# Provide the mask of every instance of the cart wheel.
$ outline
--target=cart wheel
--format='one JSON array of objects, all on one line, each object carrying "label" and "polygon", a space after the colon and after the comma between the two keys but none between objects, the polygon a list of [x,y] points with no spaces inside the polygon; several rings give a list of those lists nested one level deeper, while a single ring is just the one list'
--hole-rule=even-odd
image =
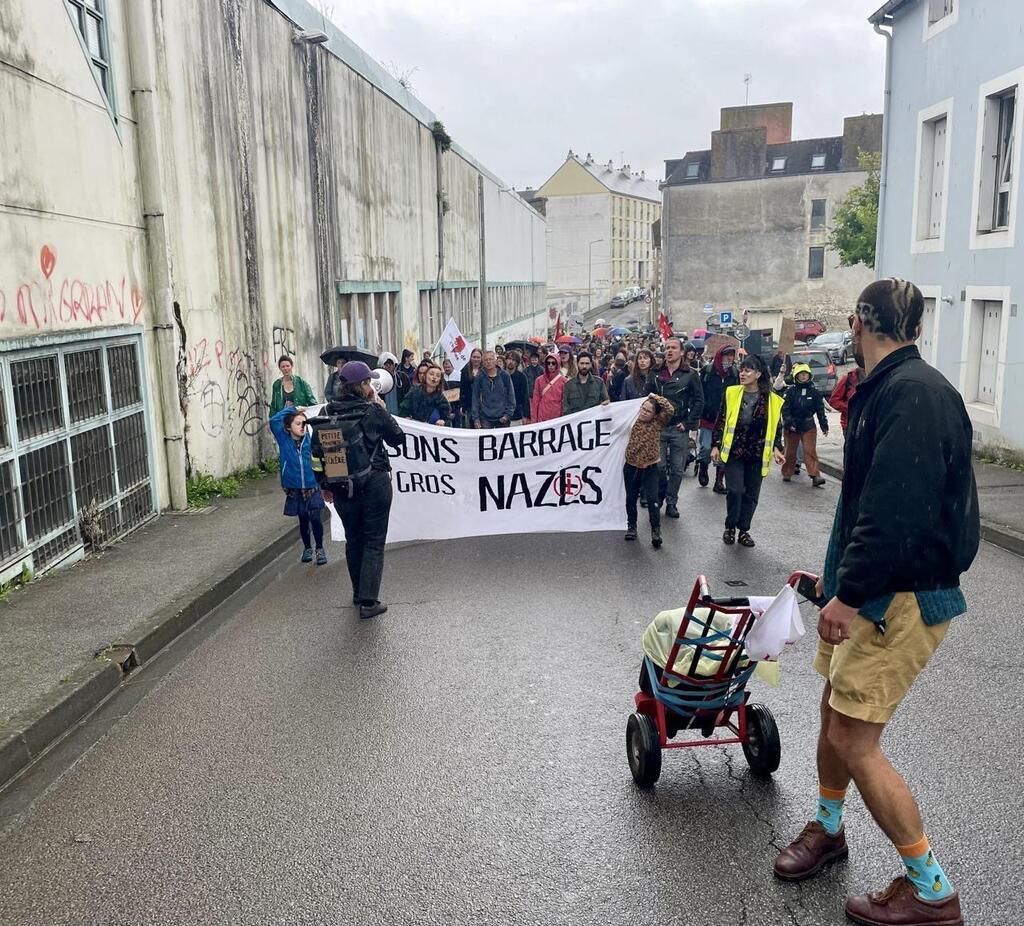
[{"label": "cart wheel", "polygon": [[770,710],[762,704],[749,704],[746,708],[746,728],[749,742],[742,744],[743,751],[752,772],[755,776],[767,778],[779,768],[781,757],[781,742],[776,722]]},{"label": "cart wheel", "polygon": [[659,779],[661,768],[661,749],[657,726],[652,717],[634,712],[628,719],[626,735],[627,756],[631,772],[635,782],[640,788],[649,788]]}]

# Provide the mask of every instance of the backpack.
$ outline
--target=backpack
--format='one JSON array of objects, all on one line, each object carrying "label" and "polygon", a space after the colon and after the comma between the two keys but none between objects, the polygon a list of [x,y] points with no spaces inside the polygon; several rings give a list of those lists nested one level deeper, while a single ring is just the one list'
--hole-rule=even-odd
[{"label": "backpack", "polygon": [[359,488],[363,485],[372,468],[372,457],[367,445],[364,429],[364,419],[370,405],[359,405],[343,412],[319,416],[307,422],[311,430],[311,451],[314,473],[319,485],[330,490],[337,495],[351,499]]}]

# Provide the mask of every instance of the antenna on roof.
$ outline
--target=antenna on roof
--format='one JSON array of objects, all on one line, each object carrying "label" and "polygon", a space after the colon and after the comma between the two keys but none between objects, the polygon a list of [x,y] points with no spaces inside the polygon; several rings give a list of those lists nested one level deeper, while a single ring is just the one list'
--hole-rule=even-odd
[{"label": "antenna on roof", "polygon": [[750,85],[752,81],[752,73],[745,73],[743,80],[745,87],[745,105],[749,105]]}]

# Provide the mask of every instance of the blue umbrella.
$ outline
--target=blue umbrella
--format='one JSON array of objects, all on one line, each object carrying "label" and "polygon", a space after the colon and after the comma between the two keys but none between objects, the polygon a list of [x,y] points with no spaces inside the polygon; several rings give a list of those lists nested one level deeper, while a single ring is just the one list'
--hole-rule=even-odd
[{"label": "blue umbrella", "polygon": [[622,327],[616,327],[611,329],[608,333],[614,336],[619,336],[624,335],[629,333],[629,329]]}]

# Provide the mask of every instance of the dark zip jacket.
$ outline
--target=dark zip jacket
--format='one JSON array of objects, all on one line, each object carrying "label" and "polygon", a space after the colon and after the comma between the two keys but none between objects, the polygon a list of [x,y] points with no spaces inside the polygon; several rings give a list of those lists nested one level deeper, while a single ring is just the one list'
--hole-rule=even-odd
[{"label": "dark zip jacket", "polygon": [[783,394],[784,402],[782,413],[782,421],[784,429],[802,434],[815,429],[814,417],[817,417],[822,432],[828,434],[828,424],[822,396],[812,382],[801,385],[795,383],[787,388]]},{"label": "dark zip jacket", "polygon": [[697,429],[704,403],[704,397],[699,374],[682,362],[674,374],[667,374],[667,365],[657,375],[658,393],[671,401],[675,409],[675,413],[668,426],[673,427],[681,423],[689,430]]},{"label": "dark zip jacket", "polygon": [[980,532],[979,506],[972,464],[972,426],[961,396],[940,373],[925,363],[914,345],[890,353],[859,385],[850,405],[838,528],[840,556],[837,596],[847,606],[859,608],[868,601],[885,594],[955,588],[978,552]]}]

